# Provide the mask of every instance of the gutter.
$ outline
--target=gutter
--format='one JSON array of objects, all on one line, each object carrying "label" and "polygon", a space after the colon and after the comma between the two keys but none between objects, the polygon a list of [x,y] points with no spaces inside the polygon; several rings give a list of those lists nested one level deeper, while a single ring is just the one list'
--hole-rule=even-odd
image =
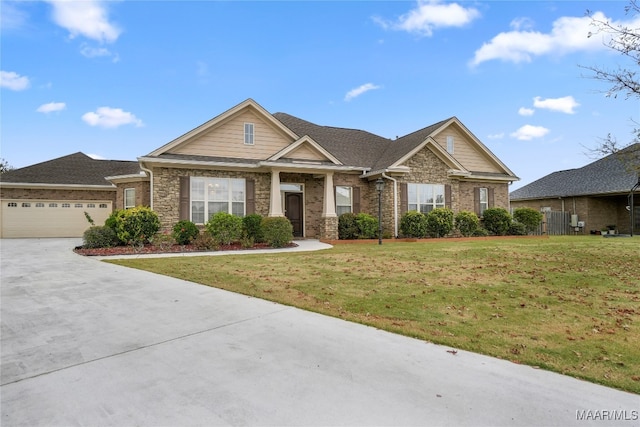
[{"label": "gutter", "polygon": [[387,175],[384,172],[380,175],[384,178],[389,180],[393,182],[394,189],[393,193],[394,193],[393,197],[394,217],[394,235],[397,239],[398,235],[398,205],[397,201],[398,197],[398,191],[397,180]]},{"label": "gutter", "polygon": [[140,169],[145,172],[149,174],[150,180],[150,209],[153,210],[153,206],[154,202],[153,193],[154,185],[153,174],[152,170],[148,169],[145,167],[143,162],[139,159],[139,161]]}]

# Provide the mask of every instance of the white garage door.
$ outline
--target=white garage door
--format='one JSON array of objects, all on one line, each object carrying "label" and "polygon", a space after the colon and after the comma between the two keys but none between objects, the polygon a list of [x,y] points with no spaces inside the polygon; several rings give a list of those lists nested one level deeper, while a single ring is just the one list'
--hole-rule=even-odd
[{"label": "white garage door", "polygon": [[90,225],[86,218],[84,212],[88,213],[97,225],[103,225],[105,221],[112,212],[112,201],[80,201],[38,200],[11,200],[3,199],[0,211],[1,231],[0,238],[55,237],[82,237],[83,233]]}]

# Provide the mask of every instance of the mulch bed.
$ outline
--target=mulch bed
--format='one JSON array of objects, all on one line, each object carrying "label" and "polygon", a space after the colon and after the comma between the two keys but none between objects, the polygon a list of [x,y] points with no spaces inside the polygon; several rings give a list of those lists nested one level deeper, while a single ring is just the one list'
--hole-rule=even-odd
[{"label": "mulch bed", "polygon": [[[86,256],[101,256],[124,255],[156,254],[167,253],[202,252],[212,252],[212,250],[203,250],[199,249],[194,245],[173,245],[169,247],[165,247],[150,245],[146,245],[143,247],[121,246],[106,248],[86,248],[79,246],[74,249],[75,253]],[[272,249],[267,243],[256,243],[252,248],[245,248],[239,243],[229,245],[220,245],[216,251],[242,251],[260,249]],[[297,247],[297,244],[292,242],[284,247]]]}]

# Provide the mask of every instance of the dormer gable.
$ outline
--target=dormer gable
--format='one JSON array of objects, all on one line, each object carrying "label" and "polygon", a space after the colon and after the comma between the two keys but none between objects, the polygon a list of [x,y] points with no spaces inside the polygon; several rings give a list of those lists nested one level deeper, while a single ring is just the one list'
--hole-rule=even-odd
[{"label": "dormer gable", "polygon": [[267,160],[275,161],[284,159],[310,161],[330,162],[337,165],[342,165],[342,163],[334,156],[308,136],[306,135],[286,147]]}]

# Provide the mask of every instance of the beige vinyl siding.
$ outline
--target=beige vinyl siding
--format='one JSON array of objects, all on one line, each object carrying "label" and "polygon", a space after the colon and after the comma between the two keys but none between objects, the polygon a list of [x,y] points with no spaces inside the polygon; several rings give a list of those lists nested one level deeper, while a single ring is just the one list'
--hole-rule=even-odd
[{"label": "beige vinyl siding", "polygon": [[0,237],[5,238],[68,237],[81,237],[86,229],[90,226],[84,214],[85,211],[90,215],[96,225],[102,225],[111,213],[113,208],[111,201],[99,200],[56,200],[34,199],[2,199],[0,210]]},{"label": "beige vinyl siding", "polygon": [[470,140],[466,134],[462,132],[455,126],[451,125],[439,133],[434,139],[446,152],[447,150],[447,136],[454,136],[454,153],[452,156],[465,167],[468,171],[487,172],[505,172],[500,169],[481,152],[476,149],[474,142]]},{"label": "beige vinyl siding", "polygon": [[[256,159],[265,160],[288,145],[293,141],[261,118],[251,110],[245,110],[203,134],[198,136],[191,141],[175,147],[170,153],[177,154],[195,155],[228,158]],[[245,145],[244,140],[244,123],[254,123],[254,145]]]},{"label": "beige vinyl siding", "polygon": [[304,144],[299,147],[293,151],[287,154],[284,158],[293,159],[307,160],[320,161],[325,161],[328,159],[323,155],[318,152],[318,151],[306,144]]}]

